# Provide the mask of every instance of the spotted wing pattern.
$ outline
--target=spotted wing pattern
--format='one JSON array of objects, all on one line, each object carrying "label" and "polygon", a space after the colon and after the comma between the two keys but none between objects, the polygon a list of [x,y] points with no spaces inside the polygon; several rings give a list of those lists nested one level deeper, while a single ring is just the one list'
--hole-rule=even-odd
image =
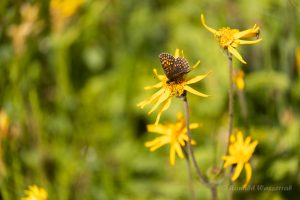
[{"label": "spotted wing pattern", "polygon": [[182,57],[174,58],[171,54],[165,53],[161,53],[159,56],[162,67],[168,79],[172,81],[185,74],[189,72],[189,65],[186,59]]},{"label": "spotted wing pattern", "polygon": [[170,54],[166,53],[161,53],[159,56],[161,64],[162,64],[162,67],[168,79],[172,79],[174,66],[175,62],[175,58]]},{"label": "spotted wing pattern", "polygon": [[175,78],[184,74],[188,73],[190,71],[189,66],[189,65],[186,59],[182,57],[178,57],[177,59],[176,57],[175,64],[173,72],[174,75],[172,76]]}]

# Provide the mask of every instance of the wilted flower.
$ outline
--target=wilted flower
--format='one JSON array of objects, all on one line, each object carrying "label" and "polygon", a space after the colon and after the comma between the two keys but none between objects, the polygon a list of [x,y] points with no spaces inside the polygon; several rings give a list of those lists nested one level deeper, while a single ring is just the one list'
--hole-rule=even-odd
[{"label": "wilted flower", "polygon": [[241,40],[256,37],[256,38],[259,36],[260,30],[258,26],[256,24],[251,28],[244,31],[241,31],[237,29],[232,29],[228,27],[224,27],[218,30],[218,31],[206,25],[206,23],[203,15],[201,15],[201,21],[204,27],[209,31],[214,34],[215,38],[217,39],[219,43],[222,48],[229,51],[229,53],[233,55],[239,60],[243,63],[246,64],[246,62],[242,57],[238,51],[235,49],[241,44],[254,44],[259,42],[263,39],[250,40],[252,41],[246,40]]},{"label": "wilted flower", "polygon": [[31,185],[33,186],[29,186],[28,190],[25,190],[25,192],[26,196],[20,199],[23,200],[47,200],[48,196],[48,194],[46,190],[42,188],[35,185]]},{"label": "wilted flower", "polygon": [[243,70],[236,70],[233,75],[233,81],[235,85],[238,90],[243,91],[245,87],[245,83],[244,78],[245,74],[244,74]]},{"label": "wilted flower", "polygon": [[[195,77],[188,80],[185,79],[185,76],[180,77],[175,81],[170,81],[167,77],[166,75],[160,75],[158,74],[156,69],[153,69],[154,74],[156,77],[160,82],[152,86],[147,86],[143,89],[147,90],[155,88],[159,88],[159,90],[148,99],[141,102],[137,105],[137,106],[141,108],[156,101],[156,103],[151,109],[148,113],[149,114],[150,114],[157,109],[159,105],[163,104],[159,111],[157,115],[155,124],[157,125],[161,116],[162,112],[168,109],[171,103],[172,97],[179,97],[183,95],[186,91],[202,97],[208,97],[209,95],[204,94],[196,90],[189,86],[191,84],[198,82],[206,77],[210,72],[207,73],[203,75],[199,75]],[[175,52],[175,58],[179,57],[179,50],[178,48]],[[199,63],[198,61],[192,68],[192,69],[196,68]],[[182,56],[183,58],[183,54],[182,52]]]},{"label": "wilted flower", "polygon": [[39,9],[40,8],[36,5],[25,4],[21,6],[21,10],[20,11],[22,19],[21,20],[21,24],[19,25],[12,25],[9,27],[8,34],[12,39],[14,48],[16,54],[20,54],[24,51],[26,43],[26,39],[30,36],[39,33],[41,29],[43,24],[41,20],[38,20]]},{"label": "wilted flower", "polygon": [[256,140],[252,142],[251,143],[251,138],[248,136],[244,141],[243,135],[241,131],[239,131],[235,134],[232,134],[230,138],[229,153],[229,155],[223,156],[224,164],[224,168],[226,168],[230,165],[236,165],[234,172],[231,178],[232,181],[235,181],[239,176],[243,168],[245,167],[246,174],[246,178],[245,182],[243,186],[245,188],[248,184],[252,176],[252,170],[251,166],[249,162],[256,147],[258,143]]},{"label": "wilted flower", "polygon": [[[164,145],[170,144],[170,164],[173,165],[175,164],[176,154],[177,154],[179,158],[184,158],[184,155],[182,149],[187,143],[189,139],[187,133],[187,131],[185,119],[182,114],[183,113],[178,113],[177,116],[177,120],[175,124],[171,123],[161,124],[156,125],[152,124],[147,126],[147,130],[150,132],[156,133],[162,136],[160,136],[151,141],[145,143],[146,147],[150,148],[150,151],[154,151]],[[195,129],[199,127],[199,123],[192,123],[189,125],[190,129]],[[192,139],[191,144],[196,144],[194,140],[193,141]]]}]

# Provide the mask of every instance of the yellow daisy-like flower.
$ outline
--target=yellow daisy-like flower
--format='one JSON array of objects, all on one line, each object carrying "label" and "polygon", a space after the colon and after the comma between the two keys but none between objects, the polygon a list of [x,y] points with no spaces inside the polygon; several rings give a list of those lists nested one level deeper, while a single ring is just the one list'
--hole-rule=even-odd
[{"label": "yellow daisy-like flower", "polygon": [[230,165],[236,165],[236,167],[233,174],[231,178],[232,181],[235,181],[239,176],[243,168],[245,167],[246,174],[246,178],[245,182],[243,186],[244,188],[248,185],[250,180],[252,176],[252,169],[250,164],[249,161],[258,143],[256,140],[251,142],[251,138],[248,136],[244,141],[243,135],[241,131],[239,131],[235,134],[231,135],[230,140],[229,151],[229,155],[223,156],[224,164],[224,168],[226,168]]},{"label": "yellow daisy-like flower", "polygon": [[85,3],[85,0],[51,0],[50,5],[50,11],[52,18],[52,24],[55,30],[61,30],[68,19],[73,16],[80,7],[81,5]]},{"label": "yellow daisy-like flower", "polygon": [[[150,151],[154,151],[159,148],[163,146],[163,145],[170,144],[170,163],[171,165],[175,165],[176,154],[177,154],[179,158],[184,158],[184,154],[182,150],[182,149],[188,141],[187,129],[186,126],[185,119],[182,114],[183,113],[178,113],[177,116],[177,120],[175,124],[171,123],[167,123],[163,125],[161,124],[156,125],[152,124],[147,126],[147,130],[150,132],[156,133],[161,135],[153,140],[145,143],[145,147],[150,148]],[[190,129],[195,129],[199,127],[199,123],[192,123],[189,125]],[[192,139],[191,144],[195,144],[197,143],[193,140]]]},{"label": "yellow daisy-like flower", "polygon": [[[159,87],[159,90],[148,99],[143,101],[136,105],[141,108],[156,101],[156,103],[148,113],[149,114],[150,114],[158,108],[158,106],[162,104],[162,105],[157,115],[155,124],[157,125],[161,116],[162,112],[163,112],[168,109],[171,103],[172,97],[179,97],[183,95],[185,91],[189,92],[202,97],[208,97],[209,95],[204,94],[196,90],[189,86],[191,84],[198,82],[206,77],[210,72],[207,73],[203,75],[199,75],[195,77],[185,81],[185,77],[181,77],[179,80],[173,81],[169,81],[169,79],[164,75],[160,75],[158,74],[156,69],[153,69],[154,74],[156,77],[160,82],[152,86],[148,86],[144,87],[145,90],[154,89],[152,88],[158,89]],[[175,58],[179,57],[179,49],[176,49],[175,54]],[[197,67],[200,62],[199,61],[191,68],[194,69]],[[183,53],[182,51],[181,55],[183,58]]]},{"label": "yellow daisy-like flower", "polygon": [[27,190],[25,190],[26,197],[21,198],[21,200],[47,200],[48,196],[48,194],[46,190],[35,185],[29,186],[29,189]]},{"label": "yellow daisy-like flower", "polygon": [[259,39],[248,41],[250,40],[242,40],[249,38],[258,37],[260,30],[260,29],[256,24],[251,28],[244,31],[241,31],[237,29],[232,29],[228,27],[224,27],[218,30],[218,31],[206,25],[205,19],[202,13],[201,16],[201,21],[204,27],[209,31],[214,34],[215,37],[218,41],[220,45],[223,49],[227,50],[239,60],[243,63],[246,64],[246,62],[242,57],[238,51],[235,49],[241,44],[254,44],[259,42],[263,39]]},{"label": "yellow daisy-like flower", "polygon": [[244,78],[245,74],[244,74],[243,70],[238,70],[234,72],[233,77],[233,81],[235,84],[237,89],[241,91],[243,91],[245,87],[245,83]]}]

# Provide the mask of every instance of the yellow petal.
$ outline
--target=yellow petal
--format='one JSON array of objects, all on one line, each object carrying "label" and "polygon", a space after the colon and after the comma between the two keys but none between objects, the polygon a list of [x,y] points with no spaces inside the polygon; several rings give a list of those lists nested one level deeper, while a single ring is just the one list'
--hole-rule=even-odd
[{"label": "yellow petal", "polygon": [[164,93],[161,95],[156,103],[148,113],[149,114],[150,114],[155,110],[156,110],[159,105],[168,99],[170,95],[170,91],[168,90],[164,90]]},{"label": "yellow petal", "polygon": [[172,145],[170,149],[170,163],[171,165],[175,165],[175,161],[176,157],[175,159],[176,154],[175,156],[176,151],[175,153],[175,147]]},{"label": "yellow petal", "polygon": [[199,128],[200,125],[197,123],[192,123],[189,125],[190,129],[194,129]]},{"label": "yellow petal", "polygon": [[196,68],[200,63],[200,61],[196,61],[198,62],[192,66],[192,70]]},{"label": "yellow petal", "polygon": [[214,34],[215,34],[219,33],[214,29],[206,25],[205,19],[203,14],[201,14],[201,21],[203,26],[209,31]]},{"label": "yellow petal", "polygon": [[153,71],[154,74],[157,78],[158,79],[161,81],[162,81],[167,77],[163,75],[159,75],[157,71],[158,70],[154,68]]},{"label": "yellow petal", "polygon": [[246,137],[244,144],[246,146],[248,146],[250,144],[251,138],[249,135],[248,137]]},{"label": "yellow petal", "polygon": [[232,177],[231,180],[234,181],[238,178],[243,168],[244,164],[245,163],[238,163],[235,169]]},{"label": "yellow petal", "polygon": [[230,46],[228,46],[228,51],[233,55],[239,60],[243,63],[246,64],[248,64],[246,62],[239,53],[236,49]]},{"label": "yellow petal", "polygon": [[155,125],[158,125],[162,112],[163,112],[169,108],[171,103],[172,98],[170,97],[162,107],[158,113],[156,118]]},{"label": "yellow petal", "polygon": [[237,88],[241,91],[243,91],[245,86],[245,83],[243,78],[237,78],[236,80],[236,84]]},{"label": "yellow petal", "polygon": [[184,57],[184,52],[185,51],[181,50],[181,57]]},{"label": "yellow petal", "polygon": [[182,113],[180,112],[178,112],[177,115],[177,121],[180,121],[184,119],[182,118],[184,118]]},{"label": "yellow petal", "polygon": [[210,70],[209,72],[203,75],[199,75],[187,81],[186,84],[192,84],[200,81],[206,77],[212,72]]},{"label": "yellow petal", "polygon": [[185,85],[184,88],[185,90],[189,92],[198,96],[205,97],[207,97],[210,96],[203,93],[199,92],[198,91],[194,89],[189,86]]},{"label": "yellow petal", "polygon": [[261,40],[262,42],[262,38],[255,40],[242,40],[238,39],[237,42],[240,44],[255,44],[260,42]]},{"label": "yellow petal", "polygon": [[248,163],[245,164],[246,179],[244,184],[243,187],[244,188],[248,185],[251,179],[252,175],[252,169],[250,164]]},{"label": "yellow petal", "polygon": [[143,108],[145,108],[143,107],[151,103],[157,99],[164,91],[164,89],[160,89],[160,90],[156,92],[156,93],[151,96],[149,100],[145,100],[137,104],[138,107]]},{"label": "yellow petal", "polygon": [[180,49],[176,48],[174,55],[174,58],[176,58],[180,56]]},{"label": "yellow petal", "polygon": [[196,141],[192,139],[191,142],[192,145],[195,145],[196,143]]},{"label": "yellow petal", "polygon": [[234,34],[234,38],[236,39],[243,38],[249,38],[256,37],[259,32],[259,27],[255,25],[254,26],[254,27],[250,29],[244,30],[246,31],[241,31]]},{"label": "yellow petal", "polygon": [[236,159],[232,156],[223,156],[222,158],[225,162],[224,161],[224,166],[222,167],[226,168],[230,165],[236,164],[237,163]]},{"label": "yellow petal", "polygon": [[[234,155],[237,150],[236,149],[236,145],[237,147],[236,143],[233,143],[232,145],[231,143],[228,149],[229,151],[229,155]],[[242,145],[241,143],[240,145]]]},{"label": "yellow petal", "polygon": [[250,148],[251,153],[253,153],[258,143],[258,141],[254,140],[256,141],[253,141],[249,146],[249,150]]},{"label": "yellow petal", "polygon": [[153,89],[154,88],[158,88],[162,87],[163,83],[161,82],[158,83],[152,86],[147,86],[143,88],[146,90]]},{"label": "yellow petal", "polygon": [[242,144],[243,146],[244,141],[242,132],[240,131],[238,131],[237,134],[237,142],[238,144]]},{"label": "yellow petal", "polygon": [[159,136],[161,137],[157,137],[153,140],[146,142],[145,143],[145,147],[149,147],[148,148],[156,145],[160,143],[161,143],[161,142],[163,138],[163,137],[167,137],[165,136]]},{"label": "yellow petal", "polygon": [[230,143],[234,143],[236,140],[235,134],[231,134],[230,137]]},{"label": "yellow petal", "polygon": [[189,139],[187,134],[185,134],[181,136],[184,141],[188,141]]},{"label": "yellow petal", "polygon": [[169,143],[168,138],[165,138],[165,140],[162,140],[158,143],[150,148],[150,151],[154,151],[159,148],[163,146],[164,146],[164,145]]},{"label": "yellow petal", "polygon": [[169,129],[164,126],[159,124],[157,125],[149,124],[151,125],[147,125],[147,131],[150,132],[161,134],[168,134],[169,130]]},{"label": "yellow petal", "polygon": [[185,146],[184,136],[183,138],[183,136],[185,135],[180,135],[178,139],[177,139],[181,146]]},{"label": "yellow petal", "polygon": [[181,146],[180,147],[179,143],[176,143],[174,144],[177,155],[181,158],[184,158],[184,154],[183,154]]}]

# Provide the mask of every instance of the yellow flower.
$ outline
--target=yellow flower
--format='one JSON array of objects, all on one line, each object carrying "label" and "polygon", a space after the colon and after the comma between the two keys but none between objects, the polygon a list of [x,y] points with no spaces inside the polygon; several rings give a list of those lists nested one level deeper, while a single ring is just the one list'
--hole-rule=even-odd
[{"label": "yellow flower", "polygon": [[29,189],[27,190],[25,190],[26,197],[24,197],[20,200],[47,200],[48,194],[46,190],[35,185],[29,186]]},{"label": "yellow flower", "polygon": [[298,73],[300,73],[300,47],[297,47],[296,50],[295,54],[296,58],[296,65]]},{"label": "yellow flower", "polygon": [[70,17],[72,17],[79,8],[81,5],[85,3],[85,0],[51,0],[50,5],[50,11],[52,19],[53,28],[56,30],[61,30]]},{"label": "yellow flower", "polygon": [[0,139],[4,138],[5,137],[6,137],[8,130],[9,130],[10,122],[9,118],[6,112],[4,111],[0,111]]},{"label": "yellow flower", "polygon": [[[147,86],[143,89],[147,90],[155,88],[160,89],[155,93],[150,97],[150,98],[139,103],[139,104],[136,105],[141,108],[156,101],[156,103],[148,113],[149,114],[150,114],[157,109],[159,105],[163,104],[160,109],[157,115],[155,124],[157,125],[161,116],[162,112],[168,109],[171,103],[172,97],[179,97],[183,95],[185,91],[187,91],[196,95],[203,97],[208,97],[209,95],[204,94],[196,90],[189,86],[189,84],[192,84],[198,82],[206,77],[210,72],[207,73],[203,75],[199,75],[195,77],[185,81],[185,77],[181,77],[181,78],[175,81],[169,81],[167,77],[164,75],[160,75],[158,74],[156,69],[153,69],[154,74],[156,77],[160,82],[152,86]],[[175,58],[179,57],[179,49],[176,49],[175,54]],[[197,66],[200,62],[199,61],[191,68],[193,69],[197,67]],[[183,51],[182,53],[182,58],[183,56]]]},{"label": "yellow flower", "polygon": [[243,91],[245,86],[245,83],[244,78],[245,74],[244,74],[243,70],[239,70],[235,71],[235,72],[233,76],[233,81],[235,84],[237,89],[241,91]]},{"label": "yellow flower", "polygon": [[246,174],[246,178],[245,182],[243,186],[245,188],[248,184],[252,176],[252,169],[250,165],[249,161],[258,143],[256,140],[252,142],[251,143],[251,138],[248,136],[244,141],[243,135],[241,131],[239,131],[235,134],[231,135],[230,140],[229,151],[229,155],[223,156],[224,164],[224,168],[226,168],[230,165],[236,165],[236,167],[233,174],[231,178],[232,181],[235,181],[239,176],[243,168],[245,167]]},{"label": "yellow flower", "polygon": [[[177,116],[177,120],[175,124],[171,123],[167,123],[163,125],[161,124],[156,125],[152,124],[147,126],[147,130],[150,132],[156,133],[161,135],[153,140],[145,143],[145,147],[150,148],[150,151],[154,151],[159,148],[163,146],[163,145],[170,144],[170,164],[173,165],[175,164],[176,153],[179,157],[180,158],[184,158],[184,155],[182,149],[188,141],[188,138],[186,126],[185,119],[182,114],[183,113],[178,113]],[[195,129],[199,127],[199,123],[192,123],[189,125],[190,129]],[[197,143],[193,140],[192,139],[191,144],[195,144]]]},{"label": "yellow flower", "polygon": [[201,21],[204,27],[209,31],[214,34],[215,37],[218,41],[220,45],[223,49],[227,50],[239,60],[243,63],[246,64],[246,62],[239,53],[236,49],[240,44],[254,44],[259,42],[263,39],[249,40],[241,40],[244,39],[251,38],[260,36],[259,35],[260,30],[259,28],[256,24],[251,28],[247,30],[243,31],[241,31],[237,29],[232,29],[228,27],[224,27],[218,30],[218,31],[206,25],[206,23],[203,14],[201,14]]}]

